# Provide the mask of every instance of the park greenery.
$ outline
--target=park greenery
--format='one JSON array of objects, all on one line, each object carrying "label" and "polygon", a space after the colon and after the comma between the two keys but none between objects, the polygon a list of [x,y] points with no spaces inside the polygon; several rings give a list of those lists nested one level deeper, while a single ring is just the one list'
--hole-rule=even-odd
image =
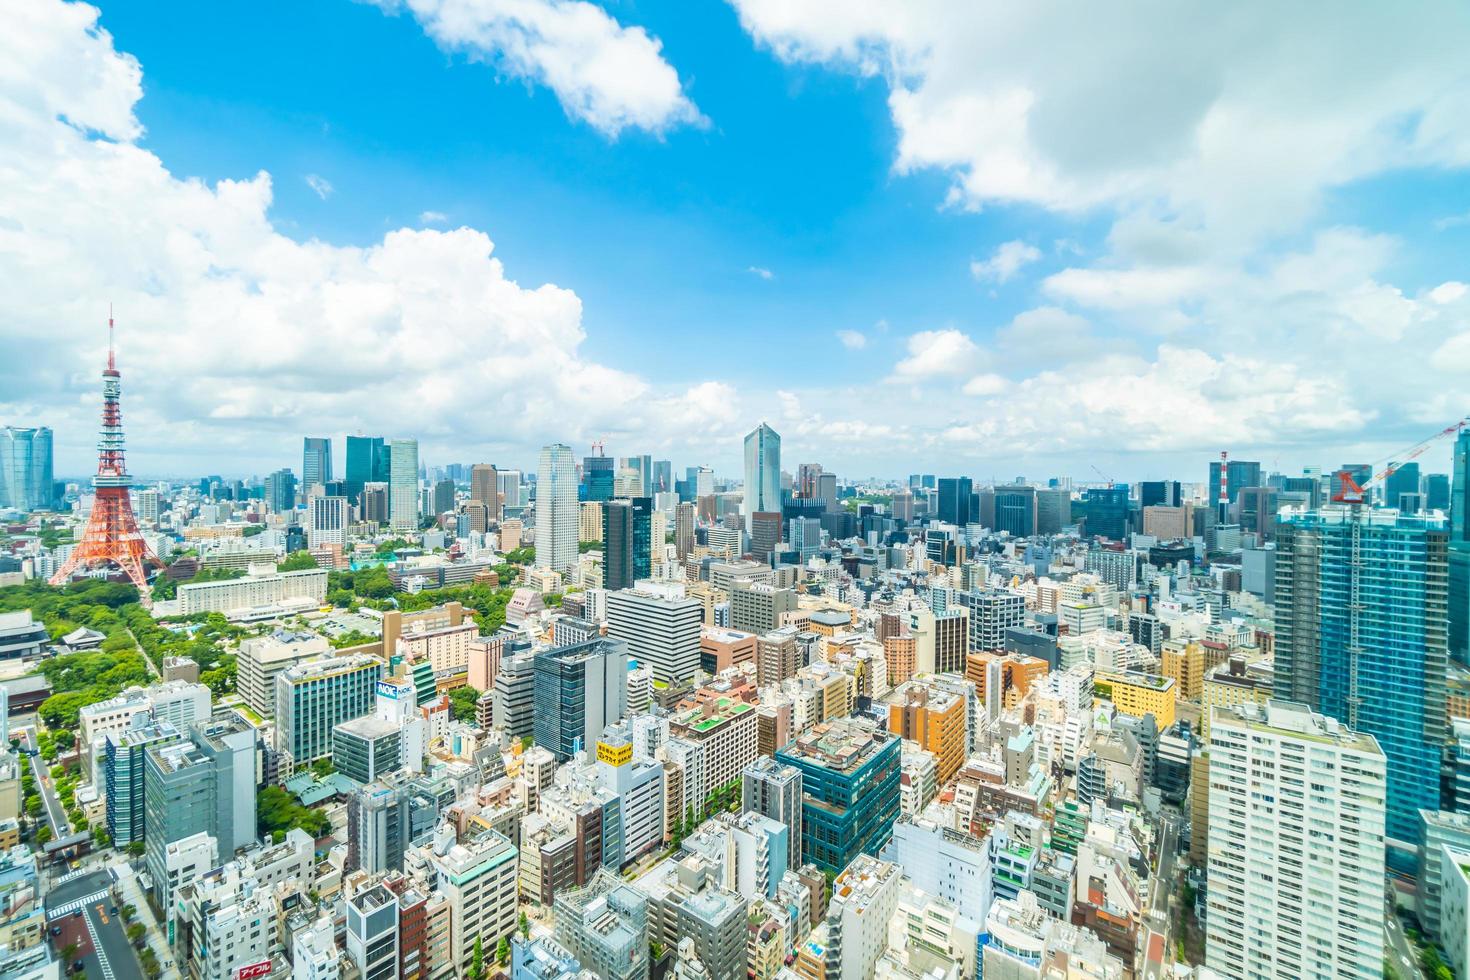
[{"label": "park greenery", "polygon": [[301,550],[292,553],[277,565],[277,572],[287,572],[309,570],[313,570],[319,567],[309,551]]},{"label": "park greenery", "polygon": [[474,722],[476,715],[476,703],[482,692],[468,686],[461,686],[450,690],[448,694],[450,701],[452,714],[455,720],[463,722]]},{"label": "park greenery", "polygon": [[302,829],[315,839],[323,836],[329,831],[329,820],[323,812],[305,807],[297,797],[281,787],[272,785],[260,790],[257,795],[257,815],[258,831],[263,835],[274,835],[277,831],[284,832],[294,828]]}]

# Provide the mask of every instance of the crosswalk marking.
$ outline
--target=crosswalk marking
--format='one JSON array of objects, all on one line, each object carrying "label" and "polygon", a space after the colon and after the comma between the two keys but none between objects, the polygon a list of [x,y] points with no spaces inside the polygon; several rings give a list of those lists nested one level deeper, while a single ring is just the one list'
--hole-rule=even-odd
[{"label": "crosswalk marking", "polygon": [[109,892],[105,889],[55,908],[47,908],[48,919],[55,920],[95,902],[104,900],[108,898]]},{"label": "crosswalk marking", "polygon": [[115,980],[114,974],[103,947],[99,939],[91,917],[92,916],[83,916],[91,940],[94,952],[100,965],[104,980]]}]

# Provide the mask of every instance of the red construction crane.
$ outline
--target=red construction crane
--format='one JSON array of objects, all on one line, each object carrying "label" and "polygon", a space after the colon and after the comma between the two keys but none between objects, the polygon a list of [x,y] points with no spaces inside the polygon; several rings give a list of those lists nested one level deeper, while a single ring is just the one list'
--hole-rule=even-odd
[{"label": "red construction crane", "polygon": [[[1400,452],[1392,454],[1373,464],[1374,473],[1360,485],[1353,477],[1352,470],[1342,470],[1337,473],[1338,489],[1331,499],[1336,503],[1363,504],[1370,489],[1375,485],[1385,480],[1404,465],[1420,456],[1442,438],[1456,436],[1470,424],[1470,418],[1465,418],[1450,426],[1437,432],[1418,443]],[[1378,462],[1387,464],[1380,468]]]},{"label": "red construction crane", "polygon": [[1090,467],[1107,481],[1107,488],[1111,490],[1114,486],[1114,480],[1102,471],[1099,467],[1094,464]]}]

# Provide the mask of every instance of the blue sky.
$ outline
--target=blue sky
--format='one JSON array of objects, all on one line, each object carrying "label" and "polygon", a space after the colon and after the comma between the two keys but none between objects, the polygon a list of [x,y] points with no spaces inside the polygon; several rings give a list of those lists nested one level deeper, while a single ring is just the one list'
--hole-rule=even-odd
[{"label": "blue sky", "polygon": [[1289,469],[1385,455],[1470,411],[1461,380],[1470,364],[1470,75],[1463,63],[1470,18],[1458,5],[1425,5],[1414,20],[1307,4],[1283,18],[1268,4],[1160,16],[1148,3],[1110,16],[963,4],[585,2],[581,0],[406,0],[402,3],[78,4],[42,0],[0,51],[33,70],[0,86],[0,103],[22,107],[0,133],[29,155],[0,195],[12,235],[0,240],[4,359],[24,370],[0,370],[0,417],[57,428],[59,471],[89,466],[101,305],[119,304],[135,471],[259,473],[298,460],[301,436],[364,431],[421,438],[428,462],[485,459],[529,467],[537,446],[553,439],[736,469],[739,434],[765,418],[784,433],[789,464],[816,458],[850,476],[927,470],[1001,476],[1198,477],[1221,447]]}]

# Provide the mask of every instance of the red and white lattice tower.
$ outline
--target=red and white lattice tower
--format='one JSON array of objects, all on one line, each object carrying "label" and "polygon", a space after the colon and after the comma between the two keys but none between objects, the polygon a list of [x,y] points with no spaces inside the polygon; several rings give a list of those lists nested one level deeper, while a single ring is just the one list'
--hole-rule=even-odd
[{"label": "red and white lattice tower", "polygon": [[132,510],[129,495],[131,480],[126,471],[124,459],[124,436],[120,407],[120,374],[116,367],[113,340],[113,318],[109,315],[109,344],[107,368],[103,373],[103,400],[98,469],[94,479],[95,497],[89,520],[81,539],[65,563],[50,580],[52,585],[62,585],[76,572],[109,562],[123,571],[137,588],[146,605],[149,594],[146,572],[147,564],[162,565],[144,541]]},{"label": "red and white lattice tower", "polygon": [[1229,523],[1229,500],[1227,479],[1228,463],[1228,451],[1220,451],[1220,465],[1218,487],[1217,514],[1217,522],[1222,525]]}]

